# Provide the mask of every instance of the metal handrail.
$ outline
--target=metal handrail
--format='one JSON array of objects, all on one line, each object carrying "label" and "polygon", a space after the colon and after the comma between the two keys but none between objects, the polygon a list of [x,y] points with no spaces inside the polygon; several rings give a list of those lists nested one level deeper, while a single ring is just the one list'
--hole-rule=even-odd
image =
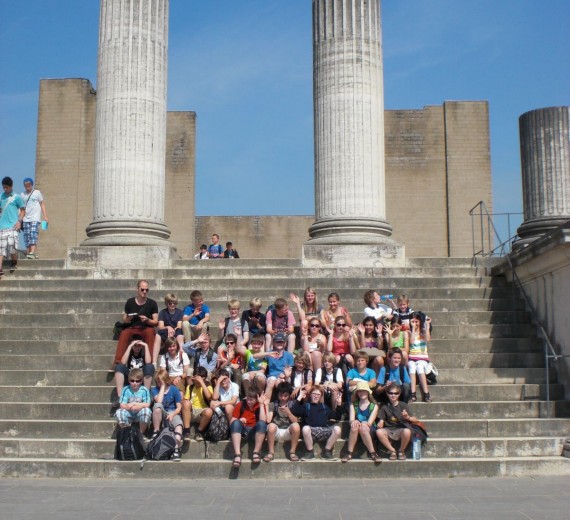
[{"label": "metal handrail", "polygon": [[[472,218],[472,228],[473,258],[479,255],[484,256],[492,255],[495,250],[507,243],[511,241],[513,237],[503,242],[500,237],[494,224],[492,217],[483,201],[479,201],[469,212]],[[526,293],[509,255],[503,253],[509,265],[515,284],[522,295],[526,305],[530,312],[542,336],[544,342],[546,397],[548,418],[551,418],[550,389],[549,360],[554,359],[555,361],[564,356],[557,354],[547,333],[542,324],[537,318],[537,314],[534,307]],[[483,216],[487,217],[487,227],[490,236],[491,227],[495,235],[495,238],[499,241],[500,245],[490,250],[486,255],[484,244],[484,231]],[[475,249],[475,231],[473,225],[473,215],[480,216],[481,230],[481,250],[476,252]],[[478,207],[482,209],[480,213],[473,213]],[[489,235],[489,243],[492,241]]]}]

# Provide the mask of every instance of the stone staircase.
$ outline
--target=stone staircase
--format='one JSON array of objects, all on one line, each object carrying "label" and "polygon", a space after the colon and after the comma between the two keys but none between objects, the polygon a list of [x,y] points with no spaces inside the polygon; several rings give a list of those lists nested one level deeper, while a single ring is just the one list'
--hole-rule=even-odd
[{"label": "stone staircase", "polygon": [[[564,389],[551,371],[552,418],[546,418],[544,357],[530,317],[504,280],[485,276],[485,271],[471,266],[471,259],[409,259],[407,268],[330,268],[324,269],[302,268],[298,260],[177,261],[172,269],[115,269],[109,270],[65,269],[63,261],[21,261],[19,270],[0,281],[0,475],[24,477],[261,478],[499,476],[503,475],[570,474],[570,460],[561,456],[564,440],[570,430],[570,404],[563,401]],[[362,317],[364,291],[373,287],[384,293],[408,293],[415,309],[426,311],[433,319],[434,331],[429,353],[440,371],[439,384],[432,388],[433,404],[414,403],[414,413],[427,423],[431,436],[420,461],[387,462],[377,465],[367,460],[362,446],[350,464],[322,461],[290,463],[281,444],[276,445],[276,461],[253,466],[246,459],[239,470],[231,469],[232,448],[226,443],[185,443],[182,463],[161,462],[133,463],[112,461],[114,422],[110,415],[115,389],[106,372],[116,345],[110,333],[139,277],[150,280],[151,296],[162,306],[163,294],[173,290],[184,304],[193,288],[201,290],[212,309],[213,322],[226,313],[227,300],[236,296],[246,308],[251,296],[261,296],[265,308],[277,297],[302,292],[306,286],[314,286],[322,303],[330,291],[337,291],[356,321]],[[334,449],[339,456],[344,439]]]}]

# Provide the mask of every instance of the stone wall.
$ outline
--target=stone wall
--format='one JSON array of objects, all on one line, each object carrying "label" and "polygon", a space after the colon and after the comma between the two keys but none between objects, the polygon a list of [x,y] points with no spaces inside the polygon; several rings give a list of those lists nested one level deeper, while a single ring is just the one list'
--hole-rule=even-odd
[{"label": "stone wall", "polygon": [[[387,219],[394,229],[393,240],[406,246],[406,255],[410,257],[472,256],[471,222],[467,211],[482,199],[492,209],[488,103],[484,102],[446,102],[441,106],[430,106],[416,110],[390,110],[385,112],[386,195]],[[36,185],[44,193],[50,217],[50,230],[41,237],[39,252],[42,258],[63,258],[68,247],[79,245],[86,237],[85,229],[92,219],[92,184],[94,161],[95,93],[89,81],[84,79],[42,80],[40,86],[36,172]],[[169,112],[167,122],[165,209],[165,221],[172,232],[171,239],[184,259],[192,256],[203,242],[209,243],[211,232],[219,233],[224,243],[228,239],[234,242],[241,254],[248,257],[300,258],[303,243],[308,239],[308,228],[315,221],[313,216],[251,216],[229,217],[205,216],[197,218],[194,231],[195,186],[196,114],[192,112]]]}]

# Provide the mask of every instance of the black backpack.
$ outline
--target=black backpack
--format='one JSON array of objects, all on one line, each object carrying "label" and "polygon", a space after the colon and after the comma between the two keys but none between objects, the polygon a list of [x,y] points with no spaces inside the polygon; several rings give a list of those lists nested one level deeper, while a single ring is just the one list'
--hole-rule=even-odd
[{"label": "black backpack", "polygon": [[226,440],[229,438],[229,425],[226,416],[224,412],[220,413],[214,412],[214,413],[207,429],[203,436],[205,440],[213,442],[218,442]]},{"label": "black backpack", "polygon": [[114,459],[122,461],[127,461],[140,460],[144,458],[145,452],[142,435],[139,429],[132,426],[118,428],[114,455]]},{"label": "black backpack", "polygon": [[149,460],[170,460],[176,448],[177,444],[175,434],[169,427],[165,427],[160,431],[158,435],[149,442],[146,452],[146,458]]}]

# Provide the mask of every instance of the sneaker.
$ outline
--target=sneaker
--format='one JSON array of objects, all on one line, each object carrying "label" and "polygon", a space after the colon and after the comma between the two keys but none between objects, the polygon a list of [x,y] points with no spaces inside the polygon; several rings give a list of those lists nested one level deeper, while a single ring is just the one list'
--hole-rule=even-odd
[{"label": "sneaker", "polygon": [[338,458],[334,456],[332,450],[324,449],[321,456],[322,459],[330,460],[331,461],[338,460]]},{"label": "sneaker", "polygon": [[306,461],[315,459],[314,451],[310,450],[312,451],[307,451],[305,455],[301,458],[302,461]]},{"label": "sneaker", "polygon": [[430,394],[429,392],[425,394],[423,400],[424,402],[428,403],[432,402],[432,399]]},{"label": "sneaker", "polygon": [[17,261],[11,261],[10,269],[10,273],[13,273],[17,268]]},{"label": "sneaker", "polygon": [[176,462],[180,462],[181,460],[180,452],[179,448],[176,448],[171,458],[172,461]]},{"label": "sneaker", "polygon": [[184,429],[183,433],[183,437],[184,441],[190,441],[191,439],[191,434],[190,429]]},{"label": "sneaker", "polygon": [[197,430],[195,434],[194,439],[195,441],[200,442],[204,441],[203,434],[199,431]]},{"label": "sneaker", "polygon": [[35,260],[39,259],[38,255],[37,255],[34,253],[28,253],[26,256],[27,259],[35,259]]}]

